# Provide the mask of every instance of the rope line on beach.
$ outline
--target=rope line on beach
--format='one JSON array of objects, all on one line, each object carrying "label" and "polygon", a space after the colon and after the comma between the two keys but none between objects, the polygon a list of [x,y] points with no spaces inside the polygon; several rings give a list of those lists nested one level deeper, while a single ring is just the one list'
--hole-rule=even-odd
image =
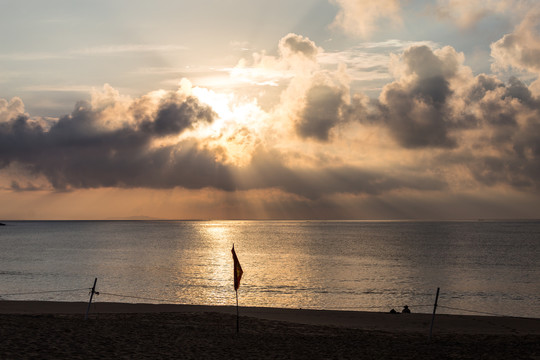
[{"label": "rope line on beach", "polygon": [[131,298],[144,300],[161,301],[159,302],[175,303],[177,304],[182,303],[177,300],[163,299],[154,298],[142,297],[130,295],[117,294],[104,292],[99,292],[98,296],[99,295],[105,295],[118,297]]},{"label": "rope line on beach", "polygon": [[[103,295],[124,298],[130,298],[143,300],[147,300],[156,301],[174,304],[186,304],[177,300],[158,298],[144,297],[132,295],[121,294],[105,292],[102,291],[97,293],[97,295]],[[390,306],[363,306],[365,307],[357,308],[353,309],[353,311],[357,311],[359,309],[386,309]],[[407,306],[417,308],[422,307],[432,307],[432,304],[414,304]],[[331,310],[342,310],[344,309],[338,308],[325,308]]]},{"label": "rope line on beach", "polygon": [[[540,321],[540,318],[532,318],[519,316],[515,316],[496,313],[453,307],[442,305],[438,305],[439,308],[486,315],[511,318],[528,319],[532,319]],[[102,292],[95,292],[96,295],[103,295],[124,298],[128,298],[161,302],[173,304],[185,304],[177,300],[143,297],[131,295]],[[44,291],[26,292],[14,293],[0,294],[0,299],[5,296],[29,295],[53,293],[62,293],[83,291],[92,291],[92,288],[80,288],[76,289],[68,289]],[[364,306],[354,310],[379,309],[386,309],[390,306]],[[428,307],[432,307],[432,304],[413,304],[408,306],[411,308]]]},{"label": "rope line on beach", "polygon": [[[518,316],[514,316],[489,312],[480,311],[467,309],[452,307],[442,305],[438,305],[439,308],[443,308],[453,310],[463,311],[467,312],[480,314],[487,315],[502,317],[513,318],[527,319],[531,319],[531,318]],[[532,318],[536,320],[540,320],[540,319]]]},{"label": "rope line on beach", "polygon": [[42,291],[34,292],[18,293],[0,294],[0,297],[5,296],[27,295],[37,294],[54,293],[74,292],[85,290],[86,291],[91,290],[91,288],[81,288],[79,289],[70,289],[62,290]]},{"label": "rope line on beach", "polygon": [[[364,306],[357,308],[360,309],[385,309],[392,308],[392,306],[384,305],[386,306]],[[413,305],[408,305],[409,308],[430,307],[431,307],[434,305],[432,304],[411,304]],[[397,307],[401,307],[399,306],[394,306],[394,308]]]},{"label": "rope line on beach", "polygon": [[384,309],[388,307],[389,306],[364,306],[360,308],[364,309]]}]

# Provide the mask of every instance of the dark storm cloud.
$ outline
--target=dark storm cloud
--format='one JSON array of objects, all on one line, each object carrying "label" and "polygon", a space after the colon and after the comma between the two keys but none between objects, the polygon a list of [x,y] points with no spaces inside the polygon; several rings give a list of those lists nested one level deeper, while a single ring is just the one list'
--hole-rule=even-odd
[{"label": "dark storm cloud", "polygon": [[507,86],[506,89],[505,97],[508,97],[518,99],[522,103],[530,107],[540,108],[540,102],[534,98],[531,92],[527,86],[521,81],[515,77],[511,77]]},{"label": "dark storm cloud", "polygon": [[290,193],[296,194],[309,199],[316,199],[322,196],[339,193],[366,194],[375,195],[394,190],[404,189],[427,190],[444,190],[447,186],[445,181],[433,176],[415,173],[404,170],[400,175],[396,175],[391,172],[372,171],[348,165],[331,165],[309,168],[291,168],[285,165],[279,154],[271,151],[259,151],[254,155],[251,167],[244,171],[245,178],[250,180],[243,185],[247,188],[254,188],[258,187],[267,188],[275,187]]},{"label": "dark storm cloud", "polygon": [[26,158],[27,154],[41,151],[44,143],[44,130],[41,125],[29,121],[27,115],[19,115],[15,118],[8,121],[0,122],[0,167],[2,168],[8,165],[13,161]]},{"label": "dark storm cloud", "polygon": [[[423,100],[421,96],[426,94],[420,93],[415,94],[398,85],[393,87],[387,87],[385,90],[385,101],[380,103],[380,113],[391,134],[400,145],[406,148],[439,147],[440,148],[451,148],[456,146],[455,140],[450,136],[445,118],[444,110],[441,104],[427,103]],[[418,102],[425,106],[418,107]]]},{"label": "dark storm cloud", "polygon": [[504,87],[504,84],[496,78],[492,76],[489,76],[482,74],[476,77],[475,82],[471,87],[468,94],[468,98],[470,102],[476,103],[484,98],[487,92],[496,90],[497,88]]},{"label": "dark storm cloud", "polygon": [[155,119],[145,121],[142,125],[143,130],[162,136],[178,134],[191,127],[194,122],[204,122],[211,123],[216,115],[210,107],[205,105],[201,105],[196,98],[190,96],[183,101],[168,101],[161,105]]},{"label": "dark storm cloud", "polygon": [[[514,77],[510,78],[506,84],[493,77],[489,77],[485,75],[478,75],[469,91],[468,98],[464,100],[472,107],[477,106],[480,111],[480,116],[479,120],[495,128],[506,129],[507,132],[511,128],[518,128],[517,116],[525,109],[540,109],[540,103],[532,94],[526,85],[518,79]],[[522,107],[516,107],[515,99]],[[490,96],[490,94],[497,94],[497,96]]]},{"label": "dark storm cloud", "polygon": [[[460,131],[482,127],[493,131],[492,141],[496,143],[511,140],[518,127],[518,118],[524,109],[540,109],[540,104],[525,84],[516,78],[511,78],[506,85],[495,77],[482,74],[474,78],[466,86],[463,78],[459,95],[451,84],[459,75],[460,62],[457,54],[453,49],[447,48],[437,53],[426,46],[414,46],[405,51],[400,59],[403,66],[403,78],[385,86],[378,100],[372,101],[369,115],[364,107],[354,108],[354,103],[351,111],[352,117],[360,121],[385,126],[398,144],[405,148],[414,149],[428,148],[453,149],[460,147],[458,140]],[[457,108],[457,103],[467,104],[464,108]]]},{"label": "dark storm cloud", "polygon": [[[472,154],[466,157],[460,156],[455,157],[451,156],[451,161],[463,168],[464,167],[468,169],[472,177],[481,185],[491,187],[499,185],[507,185],[516,189],[537,192],[539,189],[540,164],[538,155],[529,159],[521,158],[514,152],[504,152],[496,155],[487,155],[471,156]],[[462,161],[458,163],[456,159],[461,157]]]},{"label": "dark storm cloud", "polygon": [[488,186],[494,186],[504,184],[519,189],[538,191],[540,187],[540,102],[521,81],[515,78],[510,79],[506,84],[492,77],[481,75],[475,78],[466,94],[465,104],[467,108],[475,109],[475,121],[482,134],[475,138],[471,138],[464,144],[463,149],[445,153],[434,158],[433,166],[442,166],[457,165],[468,170],[470,174],[478,183]]},{"label": "dark storm cloud", "polygon": [[486,76],[481,75],[476,78],[474,83],[471,88],[470,97],[467,101],[468,106],[478,108],[477,119],[483,128],[492,132],[489,145],[494,146],[500,146],[504,144],[510,144],[517,140],[520,135],[529,125],[520,124],[519,119],[521,118],[530,117],[529,123],[537,121],[540,113],[540,103],[539,99],[535,98],[525,84],[516,78],[510,78],[507,84],[501,82],[493,78],[488,79]]},{"label": "dark storm cloud", "polygon": [[536,117],[531,117],[526,125],[508,130],[506,136],[494,136],[492,140],[494,148],[499,147],[502,149],[497,156],[480,156],[468,165],[476,180],[486,185],[503,184],[508,184],[516,188],[535,190],[540,190],[540,124],[537,113]]},{"label": "dark storm cloud", "polygon": [[322,141],[328,141],[330,130],[342,121],[342,110],[345,105],[343,98],[344,95],[341,89],[327,85],[314,85],[307,91],[306,98],[306,104],[299,117],[296,127],[297,132],[301,137],[308,138],[313,138]]},{"label": "dark storm cloud", "polygon": [[[434,149],[436,154],[429,164],[418,164],[418,173],[428,173],[427,169],[440,169],[450,175],[452,168],[467,169],[469,175],[479,183],[486,186],[506,185],[523,190],[540,190],[540,101],[523,82],[516,78],[511,78],[505,83],[493,76],[481,74],[475,77],[466,69],[462,69],[460,56],[450,47],[435,51],[425,46],[415,46],[406,50],[400,58],[399,78],[384,88],[379,98],[367,101],[360,96],[354,96],[343,113],[350,119],[368,125],[375,125],[386,129],[399,146],[415,151]],[[403,180],[412,178],[403,171]]]},{"label": "dark storm cloud", "polygon": [[[435,190],[445,188],[445,182],[432,177],[413,174],[405,179],[399,176],[365,170],[353,166],[322,165],[318,167],[292,167],[287,165],[283,154],[261,148],[256,151],[249,166],[239,167],[218,161],[216,151],[206,147],[202,140],[191,139],[170,145],[155,145],[155,140],[167,136],[181,134],[194,124],[211,122],[215,115],[211,109],[194,98],[184,98],[163,101],[154,111],[149,112],[143,101],[135,101],[128,111],[136,121],[112,128],[104,126],[104,113],[85,102],[78,103],[72,113],[61,118],[48,127],[22,114],[12,119],[0,123],[0,166],[5,167],[13,163],[23,167],[27,173],[44,176],[56,190],[63,191],[72,189],[108,187],[133,188],[137,187],[156,188],[168,188],[181,187],[191,189],[210,187],[227,191],[275,188],[312,200],[336,193],[377,194],[398,189],[410,189]],[[308,95],[308,106],[304,114],[309,120],[330,118],[329,125],[303,129],[308,135],[324,139],[328,136],[328,131],[339,116],[339,108],[342,104],[341,93],[331,86],[313,86]],[[13,191],[37,190],[32,185],[24,186],[15,180],[10,184]],[[118,118],[129,117],[127,112],[114,113]]]},{"label": "dark storm cloud", "polygon": [[513,148],[520,162],[524,177],[527,179],[527,186],[534,184],[540,191],[540,122],[537,120],[529,123],[521,134],[517,137]]},{"label": "dark storm cloud", "polygon": [[61,118],[47,130],[24,115],[19,116],[12,120],[0,123],[0,166],[4,167],[14,162],[21,164],[31,172],[37,174],[43,174],[56,189],[76,188],[117,187],[138,187],[167,188],[178,186],[189,188],[215,187],[222,189],[231,190],[233,186],[227,168],[215,160],[215,154],[196,143],[185,141],[179,145],[154,147],[151,141],[162,136],[179,134],[196,122],[211,122],[214,114],[209,108],[198,103],[196,99],[190,97],[175,102],[167,101],[159,107],[152,122],[147,120],[140,124],[125,125],[119,128],[108,129],[100,125],[100,112],[92,109],[90,105],[85,103],[77,104],[72,114]]},{"label": "dark storm cloud", "polygon": [[452,148],[457,145],[449,130],[447,101],[452,94],[448,80],[454,76],[457,70],[457,62],[450,58],[442,59],[435,55],[428,46],[414,46],[404,52],[402,59],[406,67],[406,74],[414,76],[412,82],[395,82],[385,87],[381,95],[379,105],[380,117],[386,124],[391,134],[399,144],[406,148],[436,147],[441,148]]}]

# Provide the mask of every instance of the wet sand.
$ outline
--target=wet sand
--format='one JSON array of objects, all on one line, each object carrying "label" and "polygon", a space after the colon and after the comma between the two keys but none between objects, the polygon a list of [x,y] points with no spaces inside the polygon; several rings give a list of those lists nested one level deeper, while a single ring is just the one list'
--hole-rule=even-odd
[{"label": "wet sand", "polygon": [[240,307],[240,333],[236,335],[236,308],[227,306],[166,305],[110,303],[96,303],[92,305],[88,321],[84,320],[87,304],[63,302],[0,301],[0,359],[44,358],[49,359],[101,359],[122,358],[143,359],[164,358],[201,359],[231,358],[266,359],[341,359],[540,359],[540,319],[509,318],[480,316],[436,315],[432,342],[428,338],[431,314],[403,314],[395,315],[383,313]]}]

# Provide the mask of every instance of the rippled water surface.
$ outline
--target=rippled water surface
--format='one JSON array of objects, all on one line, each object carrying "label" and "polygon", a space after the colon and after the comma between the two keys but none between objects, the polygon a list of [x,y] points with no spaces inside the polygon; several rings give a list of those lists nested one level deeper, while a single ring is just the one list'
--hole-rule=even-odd
[{"label": "rippled water surface", "polygon": [[[239,294],[241,305],[250,306],[387,311],[408,304],[415,312],[431,312],[437,286],[441,288],[439,313],[464,313],[471,310],[507,315],[540,317],[540,222],[417,222],[255,221],[92,221],[29,222],[10,222],[0,228],[0,298],[6,300],[19,299],[87,301],[89,288],[97,276],[98,301],[148,302],[155,303],[161,301],[197,304],[235,304],[231,249],[233,242],[244,272]],[[74,290],[62,292],[45,292],[57,290]]]}]

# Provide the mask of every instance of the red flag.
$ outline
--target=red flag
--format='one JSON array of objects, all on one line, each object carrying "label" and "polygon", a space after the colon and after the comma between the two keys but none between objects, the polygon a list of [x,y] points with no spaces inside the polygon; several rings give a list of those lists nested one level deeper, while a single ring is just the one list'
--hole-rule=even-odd
[{"label": "red flag", "polygon": [[235,252],[234,247],[234,243],[233,245],[232,252],[234,263],[234,287],[235,291],[237,291],[240,285],[240,281],[243,273],[243,271]]}]

